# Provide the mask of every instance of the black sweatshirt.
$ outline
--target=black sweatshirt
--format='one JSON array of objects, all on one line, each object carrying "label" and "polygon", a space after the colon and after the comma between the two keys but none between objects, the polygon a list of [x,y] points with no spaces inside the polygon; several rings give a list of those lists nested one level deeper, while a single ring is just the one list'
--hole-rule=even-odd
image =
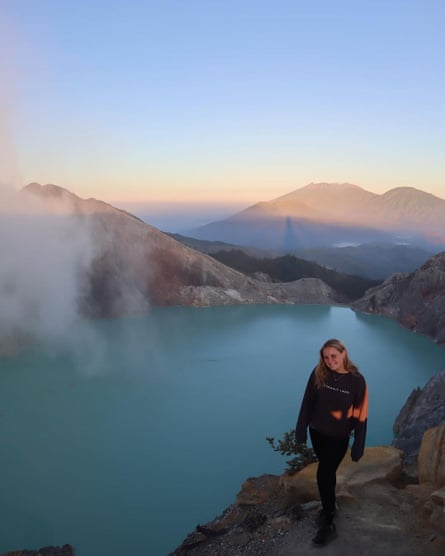
[{"label": "black sweatshirt", "polygon": [[329,369],[325,385],[319,390],[315,383],[315,369],[311,374],[306,387],[296,427],[296,443],[306,443],[308,426],[326,435],[336,437],[349,437],[354,430],[354,440],[351,451],[351,456],[354,461],[358,461],[362,457],[364,450],[367,425],[368,401],[367,385],[362,374],[354,375],[350,372],[341,374]]}]

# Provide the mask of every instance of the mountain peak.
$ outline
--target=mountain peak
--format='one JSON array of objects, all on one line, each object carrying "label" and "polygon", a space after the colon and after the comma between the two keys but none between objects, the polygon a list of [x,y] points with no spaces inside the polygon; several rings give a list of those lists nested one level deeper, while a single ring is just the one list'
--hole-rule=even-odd
[{"label": "mountain peak", "polygon": [[332,190],[340,191],[353,190],[351,189],[358,190],[363,190],[363,188],[357,185],[348,183],[346,182],[342,183],[334,182],[312,182],[301,188],[301,189],[317,191],[323,190],[327,190],[334,191]]},{"label": "mountain peak", "polygon": [[56,198],[61,198],[80,199],[77,195],[58,185],[50,184],[42,185],[36,182],[33,182],[23,187],[23,192],[29,193],[43,197]]},{"label": "mountain peak", "polygon": [[377,195],[370,192],[357,185],[346,183],[311,182],[307,185],[297,189],[287,194],[281,196],[274,200],[275,202],[284,203],[299,201],[307,204],[313,208],[318,207],[320,210],[320,203],[328,202],[331,210],[335,204],[348,202],[352,199],[356,199],[369,200]]},{"label": "mountain peak", "polygon": [[390,190],[383,194],[383,197],[388,198],[394,198],[403,197],[406,199],[416,199],[429,200],[432,202],[439,202],[444,200],[432,194],[418,189],[411,186],[400,186]]}]

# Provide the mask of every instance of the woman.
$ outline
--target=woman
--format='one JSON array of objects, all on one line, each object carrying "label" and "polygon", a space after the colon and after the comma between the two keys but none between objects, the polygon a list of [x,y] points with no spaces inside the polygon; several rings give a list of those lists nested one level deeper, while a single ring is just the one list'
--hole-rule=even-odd
[{"label": "woman", "polygon": [[303,444],[307,442],[307,430],[308,426],[313,448],[318,459],[317,481],[322,507],[318,521],[319,528],[313,542],[319,545],[325,544],[337,536],[333,520],[336,507],[335,490],[337,469],[346,454],[351,433],[355,433],[351,451],[351,459],[356,462],[363,456],[367,423],[368,399],[367,386],[364,378],[359,372],[356,366],[350,361],[344,344],[339,339],[330,339],[324,343],[320,350],[320,360],[311,374],[304,395],[296,427],[296,442]]}]

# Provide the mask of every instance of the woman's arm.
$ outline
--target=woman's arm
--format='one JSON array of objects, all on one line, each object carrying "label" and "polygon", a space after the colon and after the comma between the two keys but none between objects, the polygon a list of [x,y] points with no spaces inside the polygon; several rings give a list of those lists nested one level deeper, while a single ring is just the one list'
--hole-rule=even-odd
[{"label": "woman's arm", "polygon": [[362,376],[361,378],[353,410],[353,419],[354,441],[351,450],[351,456],[352,460],[357,462],[362,456],[364,452],[367,428],[368,408],[368,391],[365,379]]},{"label": "woman's arm", "polygon": [[297,422],[296,427],[296,442],[304,445],[307,441],[307,428],[310,422],[316,393],[315,382],[315,375],[313,371],[309,378],[303,398]]}]

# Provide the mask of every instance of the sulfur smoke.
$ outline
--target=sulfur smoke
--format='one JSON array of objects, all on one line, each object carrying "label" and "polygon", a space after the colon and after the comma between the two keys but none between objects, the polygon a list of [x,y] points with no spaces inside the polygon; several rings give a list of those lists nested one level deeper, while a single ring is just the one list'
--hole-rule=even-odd
[{"label": "sulfur smoke", "polygon": [[0,344],[4,351],[13,350],[24,341],[32,340],[56,343],[68,338],[81,319],[80,305],[93,255],[92,241],[87,221],[67,211],[63,213],[50,213],[37,198],[0,185]]}]

